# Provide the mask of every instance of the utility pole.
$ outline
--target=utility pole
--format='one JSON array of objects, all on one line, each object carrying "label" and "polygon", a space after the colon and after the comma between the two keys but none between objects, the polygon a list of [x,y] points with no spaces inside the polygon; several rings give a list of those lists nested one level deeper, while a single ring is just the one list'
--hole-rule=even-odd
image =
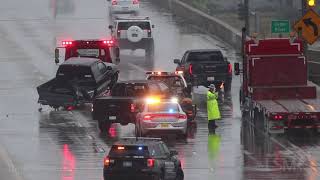
[{"label": "utility pole", "polygon": [[246,35],[250,35],[250,21],[249,6],[249,0],[244,0],[245,14],[245,23]]}]

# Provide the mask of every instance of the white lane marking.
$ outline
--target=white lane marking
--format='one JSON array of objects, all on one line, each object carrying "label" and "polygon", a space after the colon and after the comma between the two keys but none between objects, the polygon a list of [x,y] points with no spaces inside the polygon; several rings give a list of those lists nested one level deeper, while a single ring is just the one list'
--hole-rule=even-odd
[{"label": "white lane marking", "polygon": [[24,180],[24,179],[21,174],[20,174],[18,169],[14,164],[13,160],[10,157],[9,153],[0,145],[0,159],[4,160],[4,162],[8,167],[10,171],[14,176],[14,179],[17,180]]}]

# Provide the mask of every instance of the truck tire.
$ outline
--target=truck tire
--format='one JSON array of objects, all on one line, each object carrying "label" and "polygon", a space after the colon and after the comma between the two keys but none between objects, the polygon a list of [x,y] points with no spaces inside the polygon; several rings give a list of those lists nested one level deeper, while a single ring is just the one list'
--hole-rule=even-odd
[{"label": "truck tire", "polygon": [[103,133],[107,133],[108,132],[110,128],[112,123],[108,122],[102,121],[99,120],[98,124],[100,132]]}]

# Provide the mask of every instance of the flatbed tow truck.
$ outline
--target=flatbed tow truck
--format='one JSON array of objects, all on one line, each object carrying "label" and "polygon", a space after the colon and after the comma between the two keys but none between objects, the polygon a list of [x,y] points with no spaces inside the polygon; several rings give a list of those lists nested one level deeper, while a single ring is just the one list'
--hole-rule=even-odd
[{"label": "flatbed tow truck", "polygon": [[255,40],[253,39],[244,41],[242,69],[239,63],[234,63],[235,75],[241,75],[240,101],[242,114],[248,116],[256,128],[260,129],[269,134],[282,134],[289,129],[313,129],[320,132],[320,100],[317,96],[317,91],[320,92],[319,87],[311,82],[307,78],[307,60],[304,52],[302,40],[295,38],[273,38],[271,39]]}]

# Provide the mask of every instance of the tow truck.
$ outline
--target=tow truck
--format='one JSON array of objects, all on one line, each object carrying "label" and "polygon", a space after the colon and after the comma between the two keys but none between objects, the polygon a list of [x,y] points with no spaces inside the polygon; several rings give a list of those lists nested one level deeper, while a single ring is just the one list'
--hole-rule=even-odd
[{"label": "tow truck", "polygon": [[188,122],[194,122],[196,116],[197,108],[192,102],[192,97],[191,90],[188,86],[186,81],[183,75],[183,71],[168,72],[162,71],[147,71],[146,74],[147,76],[146,80],[151,80],[160,81],[166,84],[170,89],[170,93],[171,93],[173,97],[178,97],[179,104],[180,104],[183,110],[187,115],[188,119]]},{"label": "tow truck", "polygon": [[113,39],[97,40],[99,39],[90,39],[86,40],[70,40],[62,41],[62,46],[56,47],[55,52],[55,63],[57,64],[59,63],[60,53],[59,54],[60,49],[65,49],[65,56],[64,60],[66,61],[71,58],[74,57],[84,57],[95,58],[99,59],[104,62],[108,63],[119,64],[120,62],[120,50],[117,42]]},{"label": "tow truck", "polygon": [[314,129],[320,132],[320,100],[317,96],[317,90],[319,93],[319,87],[311,82],[307,78],[307,60],[304,54],[303,42],[298,38],[293,37],[289,38],[253,39],[243,41],[243,60],[241,69],[239,63],[234,63],[235,75],[241,75],[240,102],[243,116],[247,116],[257,129],[261,129],[270,134],[282,134],[291,129]]}]

